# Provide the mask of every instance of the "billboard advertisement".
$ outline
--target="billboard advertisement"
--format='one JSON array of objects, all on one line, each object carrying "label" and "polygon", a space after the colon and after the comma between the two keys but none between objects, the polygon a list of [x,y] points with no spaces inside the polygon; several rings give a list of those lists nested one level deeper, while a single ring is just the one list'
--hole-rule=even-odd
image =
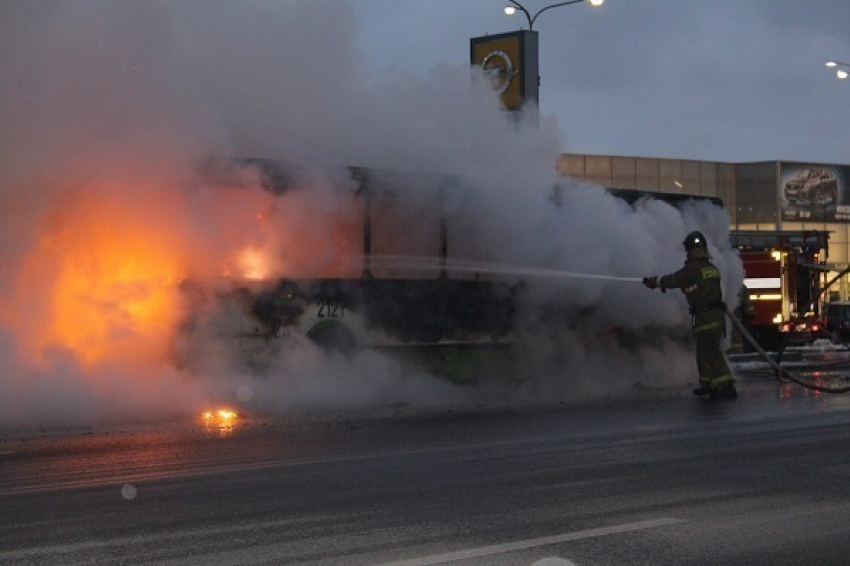
[{"label": "billboard advertisement", "polygon": [[850,166],[816,164],[781,163],[779,175],[779,199],[783,220],[799,221],[850,222],[850,188],[847,184],[850,179]]},{"label": "billboard advertisement", "polygon": [[473,38],[470,41],[470,59],[473,66],[480,67],[485,76],[490,80],[494,90],[500,97],[505,108],[512,111],[520,109],[525,101],[537,101],[538,93],[538,85],[537,36],[536,32],[521,30],[519,31]]}]

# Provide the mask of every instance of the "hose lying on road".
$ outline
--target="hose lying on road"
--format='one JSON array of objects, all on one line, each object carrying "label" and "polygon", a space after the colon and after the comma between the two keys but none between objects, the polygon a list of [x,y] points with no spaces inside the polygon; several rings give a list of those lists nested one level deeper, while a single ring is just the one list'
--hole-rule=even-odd
[{"label": "hose lying on road", "polygon": [[833,386],[810,382],[799,378],[783,367],[769,355],[761,347],[745,327],[731,311],[727,307],[725,313],[732,323],[741,333],[744,339],[747,340],[765,362],[766,362],[776,371],[777,379],[781,379],[780,375],[792,382],[806,388],[826,393],[843,393],[850,392],[850,384],[839,386]]}]

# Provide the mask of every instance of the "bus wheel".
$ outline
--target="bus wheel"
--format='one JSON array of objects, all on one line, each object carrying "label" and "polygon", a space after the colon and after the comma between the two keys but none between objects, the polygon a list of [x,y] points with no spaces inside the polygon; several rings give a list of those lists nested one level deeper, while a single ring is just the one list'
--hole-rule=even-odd
[{"label": "bus wheel", "polygon": [[315,325],[308,331],[307,336],[312,342],[327,352],[339,352],[347,355],[356,351],[358,347],[356,339],[349,329],[339,322],[329,321],[324,321]]}]

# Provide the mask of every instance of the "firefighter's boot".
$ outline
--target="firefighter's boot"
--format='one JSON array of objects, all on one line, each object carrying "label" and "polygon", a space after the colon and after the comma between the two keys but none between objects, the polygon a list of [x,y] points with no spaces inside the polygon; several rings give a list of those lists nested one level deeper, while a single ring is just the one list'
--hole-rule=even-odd
[{"label": "firefighter's boot", "polygon": [[698,388],[692,390],[693,394],[697,396],[710,395],[713,391],[711,387],[707,384],[703,384]]},{"label": "firefighter's boot", "polygon": [[710,396],[712,399],[725,400],[733,400],[737,399],[737,391],[733,382],[727,382],[721,386],[717,389],[711,391]]}]

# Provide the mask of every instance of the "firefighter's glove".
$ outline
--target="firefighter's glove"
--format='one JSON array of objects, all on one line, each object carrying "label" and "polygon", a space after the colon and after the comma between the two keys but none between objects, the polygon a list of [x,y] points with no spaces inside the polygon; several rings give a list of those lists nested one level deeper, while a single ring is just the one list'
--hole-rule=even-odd
[{"label": "firefighter's glove", "polygon": [[642,281],[645,286],[650,289],[654,289],[658,288],[658,277],[655,276],[651,277],[645,277]]}]

